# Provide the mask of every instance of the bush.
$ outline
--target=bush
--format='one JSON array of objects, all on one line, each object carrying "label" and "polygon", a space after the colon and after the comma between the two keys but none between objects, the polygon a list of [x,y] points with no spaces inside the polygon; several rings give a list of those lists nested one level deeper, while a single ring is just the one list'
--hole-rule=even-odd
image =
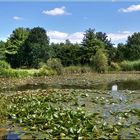
[{"label": "bush", "polygon": [[43,67],[39,69],[39,71],[34,73],[34,76],[48,76],[57,74],[57,72],[51,68],[45,65],[43,65]]},{"label": "bush", "polygon": [[5,61],[4,60],[0,60],[0,70],[1,68],[8,69],[10,68],[10,64],[9,64]]},{"label": "bush", "polygon": [[90,60],[91,67],[97,71],[97,72],[101,73],[105,73],[107,71],[108,67],[108,59],[104,52],[102,52],[104,51],[100,49],[98,50],[97,51],[94,57],[93,55]]},{"label": "bush", "polygon": [[109,71],[117,71],[121,70],[121,68],[118,63],[112,62],[111,63],[109,69]]},{"label": "bush", "polygon": [[60,59],[56,58],[50,58],[47,62],[47,66],[48,66],[57,72],[58,75],[62,74],[63,67]]}]

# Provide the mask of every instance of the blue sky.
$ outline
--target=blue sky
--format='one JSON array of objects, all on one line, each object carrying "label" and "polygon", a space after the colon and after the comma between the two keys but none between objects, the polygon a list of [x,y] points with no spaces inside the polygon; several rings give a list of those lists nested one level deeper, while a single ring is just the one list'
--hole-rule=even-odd
[{"label": "blue sky", "polygon": [[59,1],[47,2],[43,1],[39,2],[28,2],[24,1],[20,2],[0,2],[0,40],[6,40],[15,28],[20,27],[27,27],[32,28],[38,26],[45,28],[49,37],[51,42],[62,42],[69,38],[71,42],[80,42],[83,36],[83,32],[89,28],[94,28],[98,31],[106,32],[109,38],[111,38],[113,43],[117,44],[119,42],[125,42],[128,36],[133,34],[135,32],[140,32],[140,2],[119,2],[119,0],[112,0],[104,2],[86,1],[82,2],[82,0],[80,1],[68,2],[64,1],[58,2]]}]

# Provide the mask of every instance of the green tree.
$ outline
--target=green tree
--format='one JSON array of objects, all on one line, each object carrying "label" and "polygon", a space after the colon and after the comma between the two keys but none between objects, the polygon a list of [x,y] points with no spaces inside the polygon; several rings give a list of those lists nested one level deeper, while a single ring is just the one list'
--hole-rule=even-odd
[{"label": "green tree", "polygon": [[27,38],[29,34],[29,31],[31,31],[27,28],[18,28],[14,30],[8,39],[6,43],[6,53],[5,51],[6,56],[6,60],[10,63],[12,67],[19,67],[20,65],[20,61],[21,59],[20,54],[21,56],[20,52],[19,54],[20,46],[21,48]]},{"label": "green tree", "polygon": [[83,53],[82,55],[81,53],[81,58],[82,56],[81,60],[82,62],[80,63],[85,64],[85,63],[88,64],[90,63],[90,61],[91,56],[94,56],[96,52],[99,48],[104,48],[104,43],[100,40],[97,38],[95,31],[95,29],[89,29],[85,32],[84,37],[82,43],[82,47],[84,48],[81,48],[81,49]]},{"label": "green tree", "polygon": [[128,52],[126,59],[129,60],[135,60],[140,59],[140,32],[136,33],[135,33],[131,36],[129,36],[127,41],[126,48],[127,54]]},{"label": "green tree", "polygon": [[80,48],[79,44],[74,44],[72,43],[68,40],[67,39],[65,43],[56,44],[52,43],[50,46],[51,53],[50,51],[51,57],[49,58],[59,58],[64,66],[76,65],[80,64],[80,54],[79,52]]},{"label": "green tree", "polygon": [[106,55],[104,50],[103,49],[99,49],[99,51],[98,49],[96,53],[94,57],[93,55],[90,60],[91,64],[91,65],[97,72],[101,73],[105,73],[107,71],[108,67],[108,59]]},{"label": "green tree", "polygon": [[98,39],[104,43],[105,49],[107,50],[109,62],[110,64],[112,60],[113,62],[115,59],[116,54],[116,50],[114,46],[113,48],[113,44],[111,43],[111,39],[108,39],[108,37],[106,33],[100,32],[96,32],[97,39]]},{"label": "green tree", "polygon": [[43,28],[40,27],[36,27],[32,29],[31,30],[27,39],[21,50],[22,53],[23,51],[23,60],[22,65],[29,67],[38,67],[39,63],[42,62],[47,62],[47,60],[49,57],[49,38],[46,33],[46,30]]},{"label": "green tree", "polygon": [[128,56],[127,57],[128,53],[126,47],[126,45],[122,43],[119,43],[117,46],[116,59],[119,63],[120,62],[126,59]]}]

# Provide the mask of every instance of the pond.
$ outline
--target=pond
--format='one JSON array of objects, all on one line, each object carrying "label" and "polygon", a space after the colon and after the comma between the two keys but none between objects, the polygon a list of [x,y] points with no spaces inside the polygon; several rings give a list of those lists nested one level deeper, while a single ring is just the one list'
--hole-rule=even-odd
[{"label": "pond", "polygon": [[[88,85],[75,85],[71,84],[67,85],[61,84],[55,85],[57,84],[48,85],[44,83],[27,84],[25,85],[19,86],[13,89],[13,93],[21,93],[11,96],[12,102],[8,104],[10,104],[10,111],[9,115],[12,122],[13,128],[9,129],[6,129],[2,138],[7,140],[13,138],[19,140],[26,137],[31,139],[34,138],[39,139],[43,138],[49,139],[58,138],[62,133],[64,138],[75,138],[75,135],[79,137],[85,137],[92,138],[93,136],[97,138],[111,139],[120,138],[118,139],[139,138],[140,136],[140,80],[130,80],[128,81],[116,81],[109,83],[96,84]],[[52,113],[51,116],[47,115],[45,110],[48,110],[48,112]],[[64,124],[66,118],[69,123],[68,127],[65,122]],[[76,116],[81,117],[81,123],[80,121]],[[89,124],[88,119],[93,123]],[[47,128],[44,128],[46,125],[47,122]],[[0,137],[2,133],[0,130]],[[69,115],[65,117],[65,114]],[[64,115],[64,119],[64,121],[62,117]],[[79,108],[81,109],[79,113]],[[68,117],[72,116],[72,118]],[[99,137],[98,132],[100,135]]]}]

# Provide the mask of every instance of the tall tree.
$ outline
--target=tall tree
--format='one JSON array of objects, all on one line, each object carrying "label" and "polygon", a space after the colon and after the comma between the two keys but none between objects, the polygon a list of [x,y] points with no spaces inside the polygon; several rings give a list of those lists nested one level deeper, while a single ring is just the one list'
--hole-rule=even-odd
[{"label": "tall tree", "polygon": [[116,56],[116,60],[119,62],[123,61],[124,60],[128,57],[128,55],[127,57],[128,53],[126,49],[126,45],[122,43],[119,43],[117,46]]},{"label": "tall tree", "polygon": [[85,32],[84,37],[82,43],[82,47],[84,48],[81,48],[81,49],[83,53],[81,57],[82,57],[81,61],[82,61],[81,63],[85,64],[85,63],[89,64],[90,62],[90,60],[91,56],[95,55],[96,51],[101,48],[104,48],[104,43],[100,40],[97,38],[95,31],[95,29],[89,29]]},{"label": "tall tree", "polygon": [[19,67],[20,65],[20,53],[19,55],[20,46],[21,48],[27,38],[29,34],[29,29],[27,28],[18,28],[14,30],[8,39],[6,43],[6,60],[10,63],[12,67]]},{"label": "tall tree", "polygon": [[23,56],[23,65],[30,67],[38,67],[39,63],[42,62],[46,62],[49,56],[49,38],[46,33],[46,30],[44,28],[38,27],[36,27],[32,29],[31,30],[27,39],[25,42],[25,43],[22,48]]},{"label": "tall tree", "polygon": [[108,37],[106,33],[100,32],[96,32],[96,34],[97,38],[103,42],[106,50],[107,50],[108,54],[108,58],[109,64],[110,62],[115,60],[116,53],[116,49],[114,48],[112,42],[111,44],[111,39],[108,39]]}]

